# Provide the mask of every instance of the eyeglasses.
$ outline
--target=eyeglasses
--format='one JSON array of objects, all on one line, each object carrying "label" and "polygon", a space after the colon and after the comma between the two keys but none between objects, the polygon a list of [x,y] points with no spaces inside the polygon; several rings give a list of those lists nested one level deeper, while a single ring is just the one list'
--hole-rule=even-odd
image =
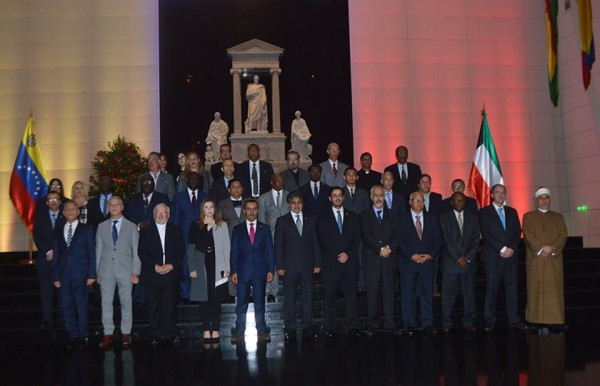
[{"label": "eyeglasses", "polygon": [[55,198],[51,198],[53,199],[48,199],[47,202],[60,202],[60,200]]},{"label": "eyeglasses", "polygon": [[49,186],[52,188],[59,188],[62,186],[58,184],[53,184]]}]

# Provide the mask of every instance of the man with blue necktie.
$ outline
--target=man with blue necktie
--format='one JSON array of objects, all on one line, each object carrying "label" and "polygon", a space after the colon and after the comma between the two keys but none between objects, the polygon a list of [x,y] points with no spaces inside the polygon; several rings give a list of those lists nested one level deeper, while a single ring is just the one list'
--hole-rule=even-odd
[{"label": "man with blue necktie", "polygon": [[506,197],[506,187],[501,184],[497,184],[492,187],[491,192],[493,203],[480,210],[480,224],[483,241],[481,255],[486,273],[486,289],[484,313],[484,331],[489,332],[494,330],[496,322],[496,306],[500,284],[502,281],[505,289],[506,308],[508,323],[511,328],[525,328],[518,315],[517,300],[517,290],[518,246],[520,241],[521,227],[517,211],[513,208],[505,205]]}]

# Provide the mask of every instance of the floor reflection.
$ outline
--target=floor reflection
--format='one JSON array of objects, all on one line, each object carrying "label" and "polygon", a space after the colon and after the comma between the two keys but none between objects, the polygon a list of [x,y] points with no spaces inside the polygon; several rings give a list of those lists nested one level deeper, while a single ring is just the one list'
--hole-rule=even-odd
[{"label": "floor reflection", "polygon": [[12,344],[0,352],[0,372],[3,385],[294,385],[437,385],[460,386],[491,385],[569,385],[569,379],[573,379],[571,385],[596,384],[600,350],[597,335],[573,332],[559,335],[541,336],[515,331],[501,330],[491,334],[464,335],[460,332],[436,337],[423,335],[414,337],[377,336],[371,339],[350,340],[340,337],[335,341],[286,344],[280,335],[273,335],[273,341],[267,344],[249,339],[245,345],[233,345],[224,339],[219,343],[204,344],[201,340],[186,340],[180,347],[166,346],[153,348],[146,342],[135,342],[132,350],[103,352],[92,345],[88,349],[68,352],[57,342],[29,344]]}]

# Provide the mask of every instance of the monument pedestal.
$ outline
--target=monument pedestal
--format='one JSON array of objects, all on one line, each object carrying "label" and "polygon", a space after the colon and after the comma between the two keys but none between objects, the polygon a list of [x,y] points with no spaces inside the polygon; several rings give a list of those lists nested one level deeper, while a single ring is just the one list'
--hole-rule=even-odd
[{"label": "monument pedestal", "polygon": [[230,139],[232,150],[233,160],[239,164],[247,159],[247,149],[250,144],[255,144],[259,146],[261,155],[260,159],[270,162],[276,172],[280,172],[286,167],[285,156],[285,145],[286,135],[280,132],[276,133],[253,131],[244,133],[235,133],[231,134]]}]

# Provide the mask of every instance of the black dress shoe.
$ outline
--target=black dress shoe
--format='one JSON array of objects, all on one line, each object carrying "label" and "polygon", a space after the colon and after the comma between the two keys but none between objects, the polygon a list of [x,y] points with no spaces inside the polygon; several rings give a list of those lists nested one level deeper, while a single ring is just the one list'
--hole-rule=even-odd
[{"label": "black dress shoe", "polygon": [[276,300],[274,295],[273,294],[269,294],[267,297],[267,302],[270,303],[274,303]]},{"label": "black dress shoe", "polygon": [[269,330],[264,330],[266,331],[258,332],[257,336],[259,341],[265,342],[269,342],[271,341],[270,332]]},{"label": "black dress shoe", "polygon": [[423,332],[428,335],[435,336],[438,334],[438,330],[432,326],[427,326],[423,328]]},{"label": "black dress shoe", "polygon": [[319,336],[315,328],[311,327],[307,327],[302,330],[302,339],[306,341],[307,341],[314,340],[312,341],[318,340]]},{"label": "black dress shoe", "polygon": [[451,328],[449,327],[443,327],[442,330],[443,334],[446,334],[447,335],[451,333]]},{"label": "black dress shoe", "polygon": [[335,333],[333,329],[332,329],[325,331],[325,339],[330,340],[336,339],[335,338]]},{"label": "black dress shoe", "polygon": [[244,332],[241,332],[237,330],[234,328],[232,328],[231,331],[231,342],[232,344],[236,344],[244,341],[245,336]]},{"label": "black dress shoe", "polygon": [[513,323],[509,324],[509,327],[515,329],[523,330],[527,330],[528,326],[525,323],[521,322],[516,322],[518,323]]},{"label": "black dress shoe", "polygon": [[78,348],[81,349],[87,348],[89,345],[89,341],[87,337],[85,338],[79,338],[78,341]]},{"label": "black dress shoe", "polygon": [[181,342],[180,338],[176,335],[175,336],[169,339],[169,343],[176,346],[180,344]]},{"label": "black dress shoe", "polygon": [[471,326],[467,326],[464,328],[465,332],[472,334],[476,333],[477,332],[477,328],[473,325],[469,325]]},{"label": "black dress shoe", "polygon": [[351,339],[356,339],[360,337],[361,335],[360,331],[358,329],[352,328],[353,329],[349,329],[347,333],[348,337],[353,338]]},{"label": "black dress shoe", "polygon": [[413,337],[416,333],[415,328],[413,327],[408,327],[406,330],[406,335],[409,337]]},{"label": "black dress shoe", "polygon": [[484,332],[490,332],[494,331],[495,327],[495,325],[491,323],[486,323],[483,327]]},{"label": "black dress shoe", "polygon": [[365,329],[364,333],[365,335],[366,336],[370,338],[374,336],[375,334],[375,329],[373,327],[369,326]]}]

